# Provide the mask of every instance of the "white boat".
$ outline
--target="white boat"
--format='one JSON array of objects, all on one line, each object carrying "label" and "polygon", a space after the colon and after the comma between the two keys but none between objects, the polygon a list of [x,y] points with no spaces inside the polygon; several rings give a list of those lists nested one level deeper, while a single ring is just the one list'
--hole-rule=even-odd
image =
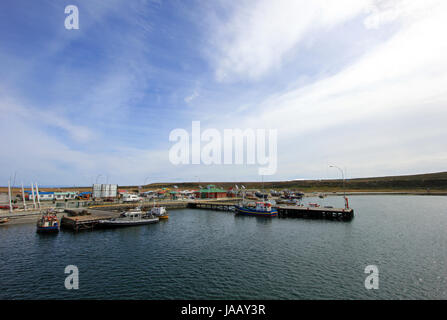
[{"label": "white boat", "polygon": [[152,215],[148,215],[143,212],[140,208],[136,208],[126,212],[122,213],[120,217],[109,220],[100,220],[98,224],[102,227],[118,227],[133,226],[149,224],[155,223],[159,222],[159,218]]},{"label": "white boat", "polygon": [[168,214],[166,208],[162,206],[156,206],[155,201],[154,199],[154,204],[150,211],[151,215],[152,215],[159,218],[160,219],[168,219]]}]

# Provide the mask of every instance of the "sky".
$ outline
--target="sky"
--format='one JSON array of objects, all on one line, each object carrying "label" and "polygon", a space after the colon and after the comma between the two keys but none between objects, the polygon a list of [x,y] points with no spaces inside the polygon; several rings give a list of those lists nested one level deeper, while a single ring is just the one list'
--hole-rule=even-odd
[{"label": "sky", "polygon": [[[347,178],[438,172],[447,170],[447,43],[444,38],[447,27],[447,2],[443,0],[315,0],[311,1],[293,0],[189,0],[113,0],[107,1],[5,0],[0,2],[0,185],[6,185],[9,179],[27,184],[32,181],[44,185],[88,186],[95,182],[125,185],[156,182],[207,181],[260,181],[340,178],[340,172],[328,165],[335,165],[343,169]],[[222,134],[227,129],[277,130],[277,168],[274,174],[261,176],[258,170],[261,164],[173,164],[168,155],[175,142],[168,139],[173,130],[182,129],[191,134],[193,121],[200,121],[201,130],[211,129]],[[76,5],[79,12],[79,29],[65,29],[66,5]]]}]

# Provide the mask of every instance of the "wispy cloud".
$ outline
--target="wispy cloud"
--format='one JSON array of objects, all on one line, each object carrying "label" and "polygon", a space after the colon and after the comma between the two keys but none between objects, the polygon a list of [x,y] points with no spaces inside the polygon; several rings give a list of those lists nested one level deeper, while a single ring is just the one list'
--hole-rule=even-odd
[{"label": "wispy cloud", "polygon": [[77,183],[88,184],[100,173],[121,184],[141,183],[146,176],[159,177],[153,180],[226,180],[258,180],[257,167],[237,166],[201,166],[174,167],[168,160],[170,130],[181,127],[188,130],[192,120],[202,120],[202,128],[276,128],[279,136],[278,174],[271,179],[312,178],[338,174],[326,169],[329,162],[349,167],[348,172],[354,176],[406,173],[442,170],[445,165],[446,118],[447,48],[445,38],[447,5],[441,0],[418,1],[346,0],[340,1],[254,0],[181,3],[175,2],[116,0],[106,5],[100,1],[79,1],[81,20],[79,33],[69,32],[63,28],[63,4],[52,2],[31,8],[41,14],[29,15],[25,25],[15,3],[1,4],[5,17],[0,23],[0,35],[7,43],[0,50],[0,89],[1,135],[9,138],[1,141],[2,150],[7,150],[0,160],[0,176],[4,182],[14,169],[45,184]]},{"label": "wispy cloud", "polygon": [[193,90],[195,91],[190,95],[186,97],[185,97],[184,101],[187,103],[189,103],[199,96],[199,94],[197,90]]},{"label": "wispy cloud", "polygon": [[294,50],[299,50],[298,46],[311,34],[331,28],[348,20],[365,11],[370,1],[362,0],[327,1],[321,0],[312,1],[284,0],[274,1],[262,0],[260,1],[240,1],[238,5],[231,9],[230,18],[223,21],[216,21],[210,40],[215,49],[212,59],[216,71],[216,78],[220,81],[228,81],[244,79],[256,80],[267,74],[270,70],[279,67],[284,59],[290,59]]},{"label": "wispy cloud", "polygon": [[[447,133],[439,120],[433,119],[433,114],[440,119],[447,119],[447,94],[444,87],[447,82],[447,43],[441,40],[447,25],[445,17],[447,7],[444,1],[395,1],[391,3],[379,1],[357,3],[345,11],[330,10],[334,16],[309,23],[309,29],[302,28],[291,35],[287,43],[296,45],[301,39],[323,27],[333,25],[360,14],[365,27],[380,29],[392,23],[396,26],[393,35],[375,46],[334,74],[328,74],[313,82],[262,96],[258,103],[251,106],[252,112],[242,117],[233,114],[233,127],[255,127],[280,128],[281,150],[288,150],[280,156],[279,174],[287,176],[294,168],[304,175],[318,175],[314,165],[324,170],[330,160],[349,165],[355,175],[411,172],[411,168],[427,171],[444,169],[445,153],[441,152]],[[256,80],[268,74],[292,46],[275,46],[277,40],[262,36],[264,28],[279,26],[288,18],[288,9],[296,19],[303,11],[284,6],[272,16],[256,6],[246,19],[242,19],[243,13],[235,14],[229,21],[241,19],[250,32],[238,34],[233,27],[228,27],[232,41],[224,43],[216,56],[216,74],[223,72],[234,80],[244,77]],[[262,23],[261,15],[256,20],[258,10],[265,13],[265,19]],[[318,2],[311,11],[320,9]],[[295,50],[299,50],[306,44],[300,44]],[[260,48],[263,54],[254,51]],[[428,140],[429,144],[424,146],[423,142]]]}]

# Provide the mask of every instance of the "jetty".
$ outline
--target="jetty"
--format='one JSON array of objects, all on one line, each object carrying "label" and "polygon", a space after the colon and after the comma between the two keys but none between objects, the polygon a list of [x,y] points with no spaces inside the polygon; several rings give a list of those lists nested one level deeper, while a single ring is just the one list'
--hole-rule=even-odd
[{"label": "jetty", "polygon": [[234,211],[234,206],[238,204],[239,201],[235,199],[229,199],[225,200],[196,200],[188,202],[187,207],[193,209],[204,209],[222,211]]},{"label": "jetty", "polygon": [[320,219],[341,220],[348,221],[353,219],[354,215],[354,210],[351,208],[346,208],[318,207],[292,206],[281,205],[276,207],[278,211],[278,216],[281,218],[299,218]]},{"label": "jetty", "polygon": [[[297,218],[320,219],[340,220],[349,221],[354,217],[354,210],[350,208],[315,207],[284,205],[276,205],[272,207],[278,209],[278,217],[283,218]],[[188,208],[197,209],[202,209],[222,211],[234,211],[234,207],[238,204],[238,200],[232,199],[226,200],[197,200],[188,202]]]},{"label": "jetty", "polygon": [[[108,203],[96,205],[91,205],[88,207],[89,209],[108,210],[126,210],[134,208],[139,207],[144,210],[145,209],[149,209],[153,207],[153,202],[148,201],[141,203],[142,202],[122,203]],[[188,201],[176,200],[170,201],[157,201],[155,206],[162,206],[168,209],[176,209],[187,208],[188,205]]]},{"label": "jetty", "polygon": [[61,228],[76,231],[87,230],[91,230],[95,228],[99,224],[99,220],[108,220],[114,218],[119,217],[120,213],[118,212],[109,211],[93,209],[73,209],[71,210],[67,210],[65,211],[71,215],[67,216],[63,216],[61,220]]}]

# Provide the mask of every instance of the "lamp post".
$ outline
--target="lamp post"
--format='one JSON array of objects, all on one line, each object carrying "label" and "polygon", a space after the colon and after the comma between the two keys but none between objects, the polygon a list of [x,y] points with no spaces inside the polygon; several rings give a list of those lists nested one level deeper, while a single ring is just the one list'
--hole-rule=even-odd
[{"label": "lamp post", "polygon": [[198,179],[198,185],[200,189],[200,177],[196,175],[197,176],[193,176]]},{"label": "lamp post", "polygon": [[333,168],[337,168],[341,173],[342,175],[343,187],[344,197],[346,200],[345,184],[344,172],[343,171],[340,167],[333,165],[329,165],[329,167]]}]

